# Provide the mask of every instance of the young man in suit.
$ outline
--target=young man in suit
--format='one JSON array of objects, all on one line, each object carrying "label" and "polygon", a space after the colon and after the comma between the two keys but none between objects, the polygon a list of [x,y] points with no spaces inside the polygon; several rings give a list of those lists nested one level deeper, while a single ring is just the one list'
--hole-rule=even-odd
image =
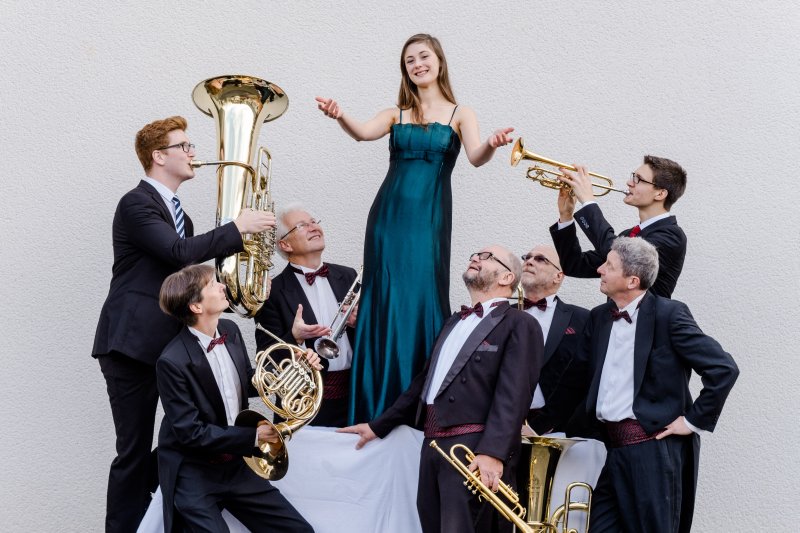
[{"label": "young man in suit", "polygon": [[539,434],[565,431],[566,425],[582,398],[582,370],[575,359],[576,353],[589,312],[583,308],[566,303],[557,296],[564,278],[558,256],[554,248],[539,244],[522,257],[523,263],[522,284],[525,298],[524,303],[525,311],[537,320],[542,329],[544,340],[543,364],[527,420],[528,424]]},{"label": "young man in suit", "polygon": [[[185,325],[167,346],[156,363],[157,382],[164,412],[158,443],[159,478],[163,495],[165,531],[173,531],[179,518],[189,531],[228,531],[221,511],[225,508],[252,532],[313,532],[312,528],[275,487],[252,471],[240,457],[253,455],[254,447],[267,443],[276,445],[279,441],[274,429],[266,424],[255,427],[241,427],[233,425],[237,414],[248,406],[248,397],[258,395],[251,383],[253,371],[240,331],[234,322],[218,318],[228,307],[224,284],[216,281],[213,266],[193,265],[168,276],[160,291],[160,306],[164,311]],[[309,350],[305,356],[313,367],[320,369],[318,356]]]},{"label": "young man in suit", "polygon": [[183,266],[242,251],[242,234],[263,231],[275,225],[274,214],[245,211],[235,220],[202,235],[194,236],[192,221],[182,209],[176,193],[181,184],[195,176],[190,164],[194,156],[194,148],[185,132],[187,125],[185,118],[174,116],[148,124],[136,134],[135,149],[146,175],[138,186],[124,195],[117,206],[112,227],[114,259],[110,289],[99,318],[92,353],[98,360],[106,382],[116,433],[116,456],[110,467],[107,497],[106,530],[110,532],[135,531],[145,512],[157,482],[155,454],[151,450],[156,407],[158,398],[154,365],[163,348],[180,329],[180,323],[162,312],[158,305],[158,295],[163,279]]},{"label": "young man in suit", "polygon": [[[686,173],[680,165],[668,159],[648,155],[644,157],[644,161],[627,182],[628,192],[623,201],[638,209],[639,224],[620,233],[620,236],[640,237],[654,245],[659,253],[659,273],[651,289],[654,294],[668,298],[672,295],[683,267],[688,239],[669,210],[682,195],[686,186]],[[597,277],[597,268],[603,264],[615,238],[614,230],[605,219],[598,204],[593,199],[591,179],[585,166],[576,165],[577,172],[561,169],[565,177],[561,180],[573,187],[574,197],[562,189],[558,195],[559,222],[549,228],[566,276],[588,278]],[[594,247],[592,251],[582,252],[573,221],[573,216]],[[575,199],[583,205],[575,212]]]},{"label": "young man in suit", "polygon": [[[685,304],[658,296],[648,290],[655,280],[659,267],[659,256],[654,246],[642,239],[620,237],[615,240],[605,262],[599,269],[601,291],[610,301],[592,310],[579,356],[588,360],[589,378],[586,414],[601,426],[608,452],[607,459],[593,494],[591,513],[591,532],[690,532],[698,468],[700,433],[713,431],[726,399],[740,372],[732,358],[714,339],[701,332]],[[701,376],[703,388],[693,401],[689,388],[689,380],[692,370]]]},{"label": "young man in suit", "polygon": [[[319,220],[300,204],[288,204],[278,215],[278,252],[289,261],[284,271],[272,280],[270,296],[255,318],[256,322],[291,344],[297,343],[312,349],[317,338],[331,334],[330,326],[342,301],[357,275],[355,270],[349,267],[323,262],[322,255],[325,249],[325,236]],[[349,319],[345,334],[338,340],[339,356],[333,359],[323,359],[323,401],[320,411],[310,424],[319,426],[342,427],[346,425],[350,383],[350,370],[352,358],[353,332],[358,309],[354,309]],[[266,349],[277,341],[256,329],[256,342],[258,351]]]},{"label": "young man in suit", "polygon": [[493,526],[510,530],[511,524],[500,517],[488,503],[482,502],[463,486],[463,476],[428,445],[434,438],[445,452],[458,443],[469,447],[476,456],[469,470],[480,469],[481,482],[495,491],[500,480],[511,483],[521,442],[520,429],[528,410],[535,385],[538,381],[544,343],[539,325],[533,317],[510,306],[507,302],[522,275],[520,259],[502,246],[489,246],[471,256],[466,272],[462,276],[471,298],[471,307],[465,306],[446,321],[423,372],[416,376],[410,386],[390,408],[375,420],[339,430],[360,435],[357,448],[378,437],[384,437],[394,428],[403,424],[424,429],[425,435],[421,452],[417,505],[423,532],[456,531],[460,532],[489,531]]}]

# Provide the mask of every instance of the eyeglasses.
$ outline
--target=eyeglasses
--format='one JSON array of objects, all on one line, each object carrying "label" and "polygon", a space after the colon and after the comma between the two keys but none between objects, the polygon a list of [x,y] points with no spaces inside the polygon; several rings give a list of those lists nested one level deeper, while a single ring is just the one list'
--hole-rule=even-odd
[{"label": "eyeglasses", "polygon": [[521,256],[522,261],[527,262],[530,258],[539,263],[544,263],[549,264],[555,268],[561,273],[561,268],[560,268],[546,257],[542,255],[537,254],[537,255],[526,254]]},{"label": "eyeglasses", "polygon": [[501,261],[495,256],[494,256],[492,252],[485,251],[483,252],[477,252],[470,255],[470,261],[474,260],[476,257],[482,261],[489,260],[487,259],[492,259],[501,265],[505,268],[511,273],[511,269]]},{"label": "eyeglasses", "polygon": [[632,172],[631,175],[634,184],[638,184],[642,182],[649,184],[655,187],[656,187],[654,182],[646,180],[640,176],[640,175],[635,172]]},{"label": "eyeglasses", "polygon": [[179,147],[187,154],[195,149],[195,144],[190,143],[186,142],[175,144],[160,148],[157,150],[165,150],[170,148]]},{"label": "eyeglasses", "polygon": [[308,221],[299,222],[280,238],[281,240],[286,238],[290,234],[296,230],[304,231],[313,224],[318,226],[321,224],[321,220],[317,219],[312,219]]}]

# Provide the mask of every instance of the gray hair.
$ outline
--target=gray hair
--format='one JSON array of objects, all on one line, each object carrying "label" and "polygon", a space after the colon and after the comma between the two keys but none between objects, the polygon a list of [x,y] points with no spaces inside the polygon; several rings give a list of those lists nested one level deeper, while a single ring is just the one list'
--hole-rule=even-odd
[{"label": "gray hair", "polygon": [[[286,204],[276,211],[276,235],[278,240],[279,240],[292,229],[285,224],[285,219],[288,214],[299,211],[304,211],[310,214],[313,218],[317,219],[318,217],[301,203],[294,201]],[[282,258],[286,259],[287,257],[286,253],[276,244],[276,249]]]},{"label": "gray hair", "polygon": [[652,244],[641,238],[619,237],[613,241],[611,249],[619,255],[622,266],[622,271],[624,276],[635,276],[639,278],[640,282],[639,288],[646,290],[652,286],[657,276],[659,268],[659,259],[657,249]]}]

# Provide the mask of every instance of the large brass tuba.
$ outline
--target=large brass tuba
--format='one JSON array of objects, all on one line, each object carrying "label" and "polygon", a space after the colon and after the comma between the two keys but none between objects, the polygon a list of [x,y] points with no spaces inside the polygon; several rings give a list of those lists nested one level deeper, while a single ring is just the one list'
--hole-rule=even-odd
[{"label": "large brass tuba", "polygon": [[[292,435],[316,416],[321,406],[323,390],[321,373],[309,365],[304,356],[306,350],[296,345],[286,343],[257,323],[256,327],[279,342],[256,354],[255,371],[252,382],[266,406],[285,420],[274,425],[263,415],[253,410],[244,410],[236,417],[235,426],[254,426],[265,424],[272,425],[279,437],[279,443],[275,445],[263,444],[253,456],[243,458],[249,467],[260,477],[270,480],[278,480],[284,477],[288,469],[288,455],[285,444],[291,439]],[[274,358],[273,354],[280,351],[288,351],[290,356],[283,358]]]},{"label": "large brass tuba", "polygon": [[[540,527],[540,531],[547,531],[569,533],[577,533],[577,529],[569,528],[570,511],[585,513],[584,532],[589,530],[590,507],[592,490],[591,486],[583,482],[573,482],[568,485],[564,495],[564,503],[551,513],[552,490],[558,462],[565,451],[583,439],[576,439],[523,435],[521,452],[517,472],[517,484],[519,488],[520,498],[526,510],[528,524]],[[572,501],[572,490],[583,487],[588,493],[588,502]]]},{"label": "large brass tuba", "polygon": [[[208,79],[198,84],[193,91],[193,101],[200,110],[216,120],[218,147],[218,161],[193,161],[191,166],[217,165],[218,195],[216,226],[225,224],[237,218],[243,208],[272,211],[274,207],[270,196],[271,156],[264,146],[258,149],[255,162],[251,164],[257,144],[261,124],[279,118],[287,109],[288,97],[277,85],[256,77],[237,75],[227,75]],[[272,266],[271,258],[276,244],[276,229],[270,231],[244,236],[244,251],[216,261],[218,278],[225,286],[232,310],[244,317],[253,317],[269,296],[270,286],[269,270]]]},{"label": "large brass tuba", "polygon": [[[534,166],[530,167],[526,174],[527,178],[537,182],[542,186],[553,189],[566,189],[573,195],[571,187],[557,178],[565,175],[560,172],[541,167],[539,163],[557,168],[562,168],[574,171],[577,170],[574,166],[556,161],[537,154],[525,149],[523,139],[519,137],[512,148],[511,165],[515,166],[523,159],[535,161]],[[601,181],[592,181],[592,187],[600,191],[592,193],[596,197],[603,196],[612,191],[628,194],[625,190],[614,188],[612,179],[589,171],[589,175]],[[545,176],[549,174],[552,178]]]}]

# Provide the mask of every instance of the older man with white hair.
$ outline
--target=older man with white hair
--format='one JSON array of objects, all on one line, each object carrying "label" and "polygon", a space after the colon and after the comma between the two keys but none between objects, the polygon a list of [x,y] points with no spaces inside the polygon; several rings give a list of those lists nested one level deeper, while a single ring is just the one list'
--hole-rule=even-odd
[{"label": "older man with white hair", "polygon": [[[350,267],[323,262],[322,255],[325,249],[325,235],[318,217],[313,216],[309,210],[297,203],[291,203],[277,213],[278,252],[289,261],[286,268],[272,280],[271,295],[254,319],[258,323],[290,344],[300,344],[313,349],[316,339],[331,333],[330,328],[339,306],[356,277],[356,271]],[[310,424],[319,426],[341,427],[346,425],[350,383],[350,370],[352,358],[353,328],[357,314],[355,309],[350,317],[346,333],[338,340],[339,356],[333,359],[323,359],[323,399],[320,411]],[[257,350],[261,351],[275,343],[274,339],[256,329]]]}]

